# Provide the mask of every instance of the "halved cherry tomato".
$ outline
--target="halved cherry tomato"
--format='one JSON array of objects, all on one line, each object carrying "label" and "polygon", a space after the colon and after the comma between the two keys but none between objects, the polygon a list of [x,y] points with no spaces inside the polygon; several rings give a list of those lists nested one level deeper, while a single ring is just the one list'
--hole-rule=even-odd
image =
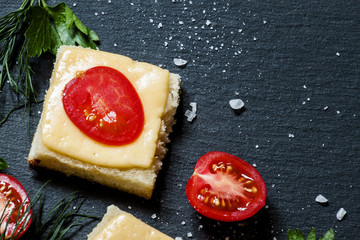
[{"label": "halved cherry tomato", "polygon": [[186,194],[189,201],[193,208],[201,214],[211,219],[228,222],[244,220],[252,216],[260,210],[265,205],[266,195],[266,187],[264,182],[258,171],[251,165],[243,160],[233,155],[227,153],[214,151],[203,155],[197,162],[193,174],[189,180],[186,187]]},{"label": "halved cherry tomato", "polygon": [[11,176],[4,174],[0,173],[0,217],[1,223],[0,227],[1,239],[9,239],[10,237],[13,239],[18,239],[26,232],[30,225],[32,220],[32,211],[30,201],[26,192],[24,188],[18,180]]},{"label": "halved cherry tomato", "polygon": [[62,99],[65,111],[68,116],[75,125],[84,133],[91,138],[99,142],[109,145],[123,145],[128,144],[136,140],[142,132],[144,123],[144,113],[141,101],[135,89],[128,79],[119,71],[109,67],[102,66],[98,66],[79,73],[66,86],[63,91],[63,97]]}]

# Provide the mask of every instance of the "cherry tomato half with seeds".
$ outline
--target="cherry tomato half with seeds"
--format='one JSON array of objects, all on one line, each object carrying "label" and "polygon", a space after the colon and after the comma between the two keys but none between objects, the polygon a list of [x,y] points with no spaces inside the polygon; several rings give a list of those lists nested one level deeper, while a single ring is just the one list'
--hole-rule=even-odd
[{"label": "cherry tomato half with seeds", "polygon": [[1,239],[19,239],[28,229],[31,223],[32,219],[32,210],[30,200],[24,188],[19,181],[15,178],[6,174],[0,173],[0,213],[1,223],[0,227]]},{"label": "cherry tomato half with seeds", "polygon": [[142,104],[137,92],[129,80],[122,73],[115,69],[103,66],[99,66],[88,69],[84,72],[81,72],[64,87],[62,101],[66,113],[72,122],[84,133],[91,138],[99,142],[109,145],[116,145],[118,146],[128,144],[136,140],[142,132],[144,124],[144,113]]},{"label": "cherry tomato half with seeds", "polygon": [[186,194],[189,201],[193,208],[201,214],[212,219],[227,222],[232,222],[247,219],[255,214],[265,205],[266,195],[266,187],[264,181],[257,170],[253,166],[241,159],[233,155],[222,152],[214,151],[203,155],[197,162],[193,174],[189,180],[186,187]]}]

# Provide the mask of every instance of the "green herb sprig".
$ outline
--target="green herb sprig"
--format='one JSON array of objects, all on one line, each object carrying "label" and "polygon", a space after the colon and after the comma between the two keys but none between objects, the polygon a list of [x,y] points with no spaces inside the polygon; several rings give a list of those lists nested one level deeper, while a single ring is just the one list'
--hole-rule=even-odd
[{"label": "green herb sprig", "polygon": [[[36,92],[32,80],[32,70],[30,64],[32,58],[37,57],[46,52],[56,55],[58,48],[62,45],[78,45],[95,49],[97,46],[95,42],[99,41],[97,34],[86,27],[66,4],[62,2],[54,6],[47,5],[45,0],[37,0],[37,6],[35,0],[24,0],[19,9],[0,18],[0,90],[2,90],[5,84],[9,83],[11,90],[19,96],[19,101],[15,105],[0,121],[0,126],[5,122],[13,111],[22,107],[29,110],[31,103],[38,102]],[[17,73],[14,73],[13,68],[17,65]]]},{"label": "green herb sprig", "polygon": [[[305,240],[303,233],[298,229],[294,230],[290,229],[288,231],[288,240]],[[334,240],[335,234],[332,228],[325,233],[323,237],[319,238],[319,240]],[[307,240],[317,240],[316,236],[316,232],[314,228],[312,228],[306,239]]]}]

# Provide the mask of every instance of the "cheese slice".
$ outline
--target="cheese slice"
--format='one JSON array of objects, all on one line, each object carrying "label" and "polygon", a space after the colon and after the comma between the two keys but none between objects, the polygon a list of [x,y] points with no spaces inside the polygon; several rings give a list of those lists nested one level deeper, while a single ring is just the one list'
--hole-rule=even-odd
[{"label": "cheese slice", "polygon": [[[146,63],[140,62],[136,62],[127,57],[115,54],[90,49],[86,49],[79,47],[72,47],[66,46],[63,51],[58,51],[62,54],[57,57],[49,88],[45,98],[44,107],[41,125],[41,138],[44,145],[49,148],[61,154],[66,155],[91,164],[107,167],[120,168],[131,168],[135,167],[148,168],[151,166],[156,150],[156,146],[161,125],[161,117],[164,112],[169,92],[169,72],[156,66]],[[96,66],[106,66],[116,69],[125,75],[129,80],[137,91],[143,105],[145,120],[143,131],[137,140],[130,144],[121,146],[111,146],[100,143],[92,139],[79,130],[66,115],[62,102],[62,93],[66,84],[74,78],[79,71],[83,71]]]},{"label": "cheese slice", "polygon": [[166,235],[152,227],[143,222],[132,215],[121,210],[115,206],[113,205],[108,207],[107,212],[104,216],[102,220],[93,230],[88,236],[88,240],[148,240],[172,240],[174,239]]}]

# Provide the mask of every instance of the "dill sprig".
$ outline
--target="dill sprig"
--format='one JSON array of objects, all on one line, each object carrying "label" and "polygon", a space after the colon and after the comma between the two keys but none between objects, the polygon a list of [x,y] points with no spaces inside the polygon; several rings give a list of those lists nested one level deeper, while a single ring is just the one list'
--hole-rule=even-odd
[{"label": "dill sprig", "polygon": [[[43,216],[44,211],[45,189],[46,185],[50,182],[47,182],[36,192],[30,205],[24,207],[25,202],[15,210],[14,211],[24,208],[23,212],[18,211],[16,220],[15,229],[19,228],[19,231],[13,231],[10,237],[5,238],[5,230],[0,237],[2,239],[15,240],[27,226],[27,222],[29,221],[29,216],[32,210],[32,222],[30,227],[23,237],[27,237],[31,239],[44,240],[60,240],[70,233],[70,230],[76,227],[80,228],[90,221],[96,220],[100,220],[100,218],[80,213],[80,210],[86,199],[79,200],[78,193],[76,192],[68,194],[57,202],[51,208],[45,216]],[[6,219],[5,213],[6,207],[0,218],[1,219]],[[0,225],[2,225],[4,221],[0,221]],[[6,226],[8,226],[8,222],[6,222]]]},{"label": "dill sprig", "polygon": [[[0,92],[8,82],[11,89],[18,97],[18,102],[0,121],[0,126],[8,119],[11,113],[20,108],[24,107],[29,110],[31,103],[38,102],[37,98],[37,94],[32,81],[32,70],[30,65],[30,59],[37,57],[46,52],[56,55],[58,48],[62,45],[80,45],[84,47],[97,48],[95,41],[100,41],[95,32],[87,28],[83,24],[66,4],[62,2],[53,7],[46,4],[46,0],[24,0],[19,9],[0,18]],[[17,66],[17,72],[12,71],[15,66]]]},{"label": "dill sprig", "polygon": [[[32,71],[30,65],[26,49],[27,45],[27,41],[23,35],[19,34],[25,30],[27,25],[25,21],[26,15],[30,8],[34,4],[34,0],[25,0],[17,11],[12,12],[0,18],[0,90],[2,90],[6,82],[8,82],[12,91],[18,95],[22,95],[23,97],[8,113],[0,122],[0,125],[6,121],[11,113],[22,106],[28,107],[32,100],[36,102],[36,92],[34,89],[31,78]],[[12,69],[17,63],[18,69],[17,77],[14,77]]]}]

